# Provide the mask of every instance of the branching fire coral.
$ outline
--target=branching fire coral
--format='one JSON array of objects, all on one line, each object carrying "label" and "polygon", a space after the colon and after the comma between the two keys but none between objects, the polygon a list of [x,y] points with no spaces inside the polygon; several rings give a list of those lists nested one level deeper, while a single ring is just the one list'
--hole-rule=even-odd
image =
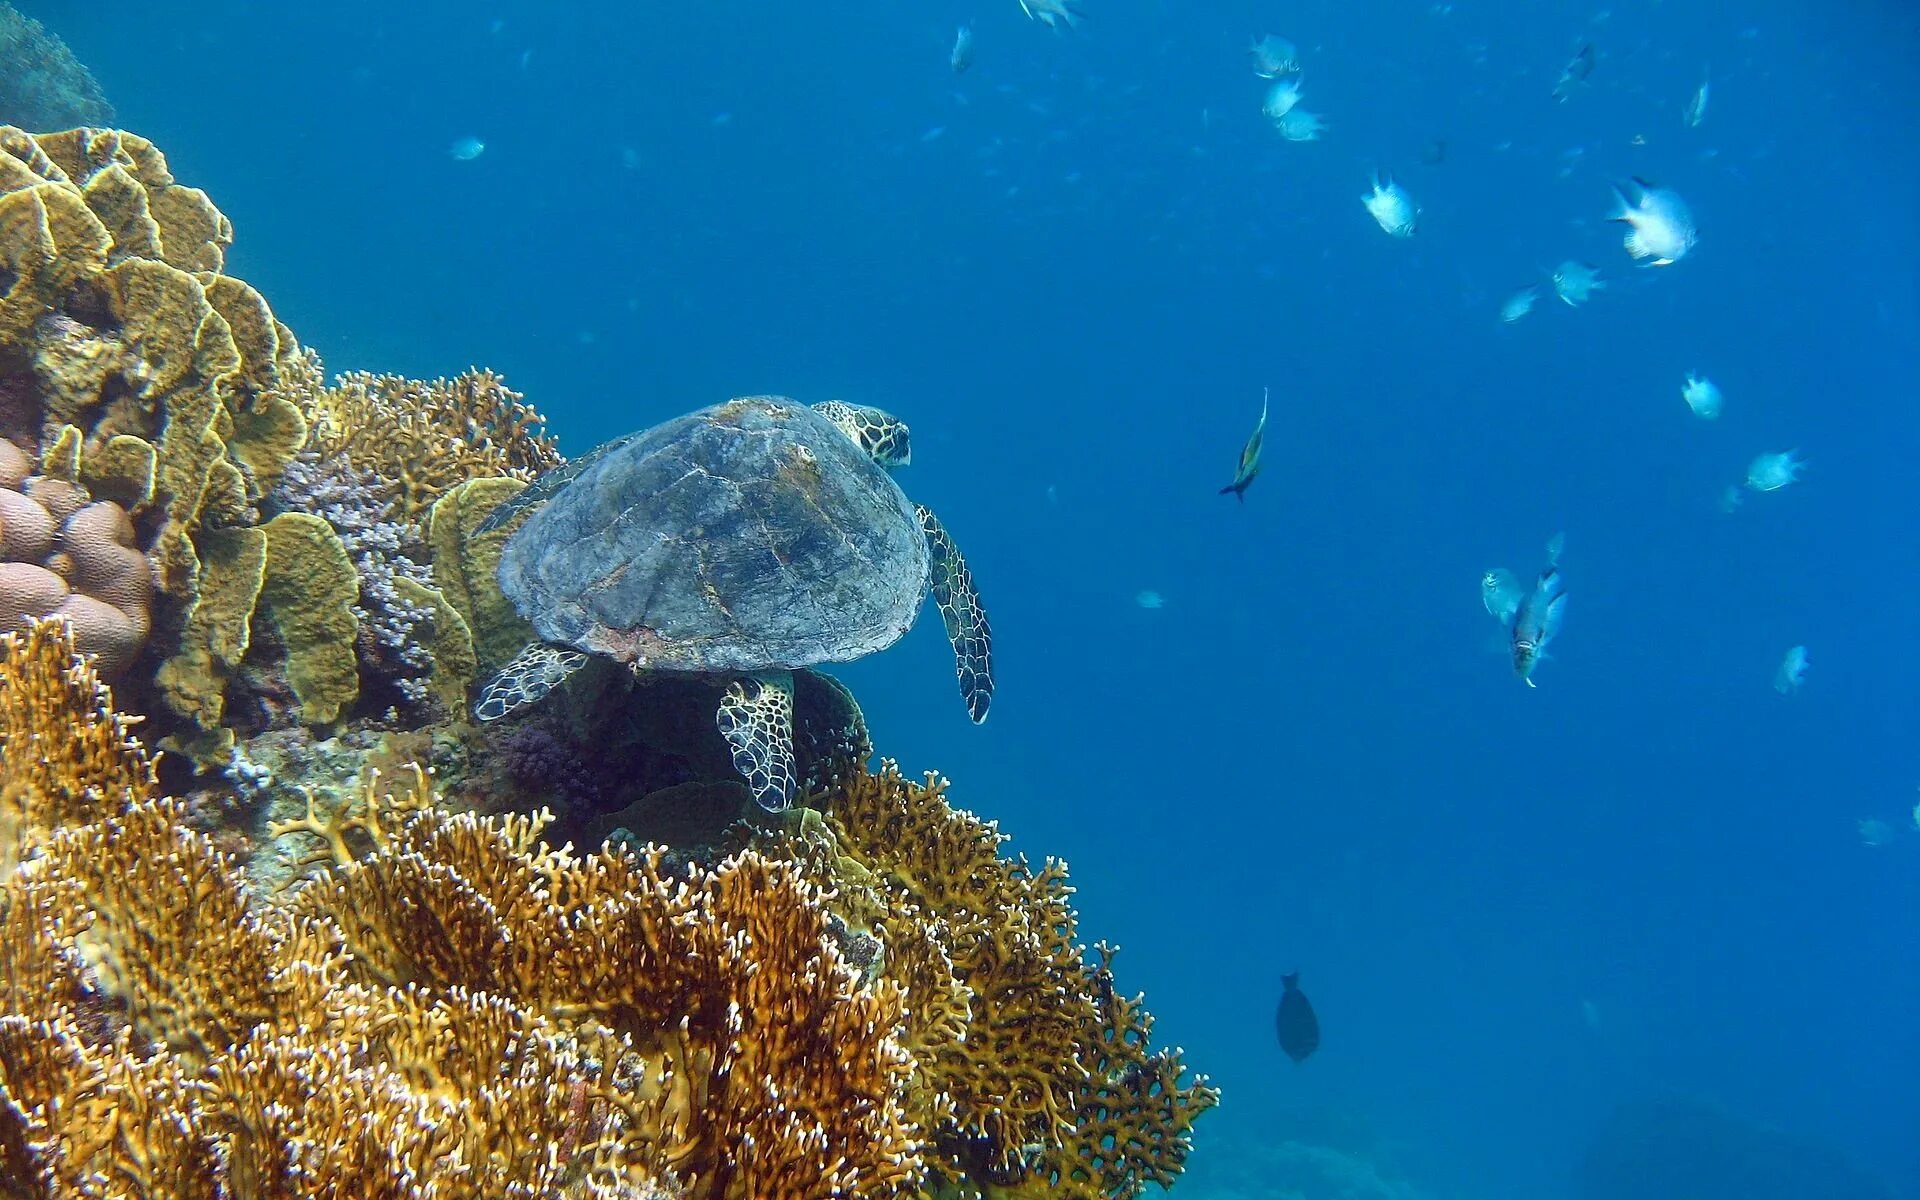
[{"label": "branching fire coral", "polygon": [[[393,797],[371,784],[354,811],[293,822],[288,831],[320,834],[332,866],[273,909],[250,905],[235,868],[162,796],[63,629],[43,624],[6,644],[4,702],[8,754],[64,722],[91,748],[59,753],[62,772],[18,775],[17,812],[43,815],[11,823],[27,861],[0,889],[0,1178],[25,1195],[637,1196],[660,1179],[701,1200],[789,1200],[901,1194],[921,1177],[917,1135],[901,1109],[912,1062],[895,1038],[904,1016],[896,984],[864,984],[835,950],[823,897],[791,865],[748,852],[714,868],[668,871],[658,858],[607,852],[587,859],[539,844],[540,819],[454,817],[434,809],[425,775],[412,771]],[[52,793],[93,796],[97,803],[64,811]],[[123,1181],[105,1193],[76,1190],[89,1177]]]},{"label": "branching fire coral", "polygon": [[1065,865],[1049,858],[1036,871],[1023,858],[1003,859],[999,829],[947,804],[943,779],[910,784],[890,762],[877,774],[855,774],[827,799],[826,838],[806,833],[781,839],[785,848],[838,891],[837,908],[879,934],[885,948],[884,977],[901,981],[910,999],[906,1042],[916,1056],[918,1117],[931,1134],[941,1169],[1001,1197],[1048,1196],[1092,1200],[1137,1196],[1148,1182],[1171,1184],[1186,1160],[1191,1122],[1219,1099],[1203,1078],[1189,1081],[1178,1051],[1148,1051],[1151,1021],[1140,1001],[1114,993],[1107,946],[1094,967],[1077,941]]},{"label": "branching fire coral", "polygon": [[562,462],[555,441],[542,432],[545,419],[490,371],[472,369],[454,378],[422,382],[398,376],[348,372],[316,399],[315,448],[324,454],[337,454],[389,484],[405,517],[423,526],[426,513],[436,499],[468,480],[504,476],[526,481]]}]

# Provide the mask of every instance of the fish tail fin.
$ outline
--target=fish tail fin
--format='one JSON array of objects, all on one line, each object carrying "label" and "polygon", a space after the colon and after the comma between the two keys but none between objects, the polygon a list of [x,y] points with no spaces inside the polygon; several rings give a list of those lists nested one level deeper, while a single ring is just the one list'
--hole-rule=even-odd
[{"label": "fish tail fin", "polygon": [[1299,977],[1299,972],[1284,973],[1282,977],[1282,982],[1284,987],[1292,987],[1297,985]]},{"label": "fish tail fin", "polygon": [[1232,493],[1243,501],[1243,490],[1237,483],[1227,485],[1219,489],[1217,494],[1227,494]]}]

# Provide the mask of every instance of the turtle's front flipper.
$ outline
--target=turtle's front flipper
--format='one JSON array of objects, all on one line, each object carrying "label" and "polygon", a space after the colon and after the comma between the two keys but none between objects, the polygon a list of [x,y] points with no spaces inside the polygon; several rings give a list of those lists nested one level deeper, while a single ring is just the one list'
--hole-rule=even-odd
[{"label": "turtle's front flipper", "polygon": [[991,629],[966,562],[945,529],[927,507],[916,505],[916,511],[928,543],[932,561],[931,591],[941,613],[955,655],[959,687],[970,716],[976,724],[985,720],[994,690],[991,656]]},{"label": "turtle's front flipper", "polygon": [[731,747],[734,766],[745,779],[757,802],[768,811],[778,812],[789,808],[796,788],[796,768],[793,747],[793,681],[790,671],[770,670],[739,678],[728,686],[715,713],[718,728]]},{"label": "turtle's front flipper", "polygon": [[551,643],[536,643],[526,647],[483,685],[473,711],[475,718],[482,722],[497,720],[539,700],[585,664],[589,655],[570,647]]}]

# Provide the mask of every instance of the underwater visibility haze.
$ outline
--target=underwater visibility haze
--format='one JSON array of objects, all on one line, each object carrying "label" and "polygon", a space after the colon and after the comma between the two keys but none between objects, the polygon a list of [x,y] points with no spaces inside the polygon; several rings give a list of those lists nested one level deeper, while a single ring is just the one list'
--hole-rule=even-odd
[{"label": "underwater visibility haze", "polygon": [[[745,395],[877,406],[912,427],[912,459],[891,473],[953,535],[992,621],[992,718],[976,726],[954,696],[954,653],[932,604],[895,646],[830,669],[863,710],[876,756],[953,779],[951,799],[1011,836],[1005,852],[1068,861],[1082,938],[1121,947],[1102,988],[1147,994],[1154,1036],[1220,1091],[1173,1191],[1194,1200],[1721,1200],[1920,1196],[1920,641],[1914,464],[1920,461],[1920,10],[1896,0],[1184,3],[1173,0],[990,0],[908,4],[256,3],[20,3],[90,71],[112,114],[71,119],[141,134],[233,224],[223,262],[184,267],[243,278],[327,368],[433,379],[483,365],[540,411],[546,432],[495,471],[525,480],[616,437]],[[273,576],[290,524],[267,534],[261,611],[298,654]],[[286,701],[234,668],[226,708]],[[597,704],[640,704],[656,693],[601,672]],[[563,825],[584,855],[616,820]],[[208,767],[208,743],[181,735],[168,754]],[[688,702],[710,735],[712,696]]]}]

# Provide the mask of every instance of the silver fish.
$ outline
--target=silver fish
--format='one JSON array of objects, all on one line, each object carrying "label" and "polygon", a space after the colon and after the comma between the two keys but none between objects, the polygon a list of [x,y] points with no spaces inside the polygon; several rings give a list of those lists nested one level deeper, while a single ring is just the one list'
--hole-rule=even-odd
[{"label": "silver fish", "polygon": [[1531,677],[1549,644],[1558,633],[1563,617],[1566,593],[1557,567],[1549,566],[1540,576],[1534,587],[1521,602],[1514,618],[1511,636],[1512,660],[1516,674],[1531,687],[1535,686]]},{"label": "silver fish", "polygon": [[973,52],[973,35],[970,25],[960,25],[957,31],[955,41],[950,53],[950,65],[953,72],[959,74],[965,73],[972,64]]},{"label": "silver fish", "polygon": [[1710,81],[1704,79],[1684,110],[1684,121],[1687,127],[1697,127],[1702,124],[1708,108]]},{"label": "silver fish", "polygon": [[1484,573],[1481,583],[1481,591],[1484,608],[1504,627],[1510,630],[1523,596],[1522,586],[1511,570],[1503,568],[1493,568]]},{"label": "silver fish", "polygon": [[1244,493],[1259,473],[1265,426],[1268,414],[1268,391],[1263,388],[1263,407],[1261,416],[1255,430],[1242,448],[1233,482],[1219,490],[1219,494],[1233,493],[1238,501],[1244,502]]},{"label": "silver fish", "polygon": [[1557,102],[1565,103],[1579,86],[1585,82],[1591,74],[1595,63],[1594,51],[1591,44],[1583,44],[1579,50],[1565,66],[1553,90],[1553,97]]}]

